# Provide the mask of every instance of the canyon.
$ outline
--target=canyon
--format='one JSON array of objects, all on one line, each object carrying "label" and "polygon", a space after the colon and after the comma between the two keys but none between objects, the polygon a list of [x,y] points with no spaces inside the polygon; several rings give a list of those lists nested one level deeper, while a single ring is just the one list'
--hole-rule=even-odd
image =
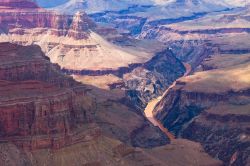
[{"label": "canyon", "polygon": [[[190,165],[231,165],[235,166],[249,165],[249,100],[250,85],[249,67],[250,63],[249,24],[250,9],[246,2],[226,0],[221,2],[202,0],[152,1],[143,0],[136,2],[125,0],[121,2],[113,1],[108,2],[100,0],[101,6],[96,5],[97,1],[79,0],[45,2],[25,0],[1,0],[0,5],[0,109],[0,165],[99,165],[169,165],[173,166]],[[40,6],[53,7],[47,9]]]},{"label": "canyon", "polygon": [[[76,82],[72,77],[63,74],[58,65],[50,63],[49,60],[41,50],[40,46],[24,46],[8,43],[0,43],[0,56],[1,60],[0,69],[0,78],[1,90],[0,107],[1,114],[0,122],[1,126],[0,137],[1,141],[0,146],[0,161],[1,165],[21,165],[25,166],[30,165],[137,165],[164,165],[169,162],[173,165],[179,165],[180,161],[185,162],[192,166],[195,163],[201,163],[205,161],[209,165],[221,165],[220,161],[212,159],[209,155],[207,155],[199,144],[182,140],[166,145],[167,138],[163,139],[164,135],[143,118],[141,114],[135,112],[129,107],[120,103],[117,99],[117,94],[111,94],[95,87]],[[165,158],[164,156],[173,153],[180,153],[190,156],[186,158]],[[131,132],[131,138],[126,137],[126,141],[121,142],[116,137],[120,138],[126,136],[126,132]],[[112,129],[110,124],[105,131],[106,124],[117,123]],[[127,140],[132,139],[133,148]],[[140,148],[137,146],[146,147],[151,146],[151,148]],[[158,146],[161,138],[162,146]],[[192,157],[201,159],[195,161]],[[116,131],[115,127],[121,127]],[[154,139],[156,144],[152,144]]]},{"label": "canyon", "polygon": [[[175,79],[179,77],[185,72],[182,63],[176,59],[170,50],[164,48],[164,46],[158,42],[144,42],[129,38],[121,41],[122,43],[127,42],[131,43],[127,45],[118,45],[111,42],[124,37],[114,30],[110,30],[96,25],[84,12],[78,12],[72,15],[57,13],[59,12],[43,9],[37,6],[33,8],[27,7],[9,7],[7,3],[1,7],[1,32],[0,42],[10,42],[23,45],[35,44],[39,45],[52,62],[60,65],[65,73],[73,75],[84,76],[94,76],[105,77],[109,75],[122,80],[118,85],[120,89],[125,89],[127,97],[128,95],[142,111],[146,103],[155,96],[160,95]],[[108,84],[113,87],[116,87],[116,82],[109,82]],[[163,59],[165,67],[161,66]],[[178,70],[173,71],[172,68],[177,68]],[[108,35],[111,41],[107,40]],[[153,43],[154,47],[147,47],[152,45]],[[136,75],[136,77],[131,77],[131,75]],[[100,35],[106,32],[106,35]]]},{"label": "canyon", "polygon": [[[191,64],[193,69],[193,74],[189,76],[178,79],[175,86],[171,87],[154,109],[153,114],[165,127],[177,137],[200,142],[209,154],[222,160],[227,165],[249,165],[249,118],[248,120],[249,112],[248,100],[249,94],[249,77],[248,73],[249,61],[249,42],[247,42],[249,37],[248,26],[249,5],[238,11],[212,14],[200,19],[173,24],[165,26],[162,30],[170,36],[178,36],[190,40],[189,43],[182,42],[183,53],[179,58]],[[186,54],[183,45],[189,46],[190,43],[194,43],[195,39],[206,45],[210,45],[211,51],[201,59],[197,59],[193,52]],[[178,46],[174,44],[173,51]]]},{"label": "canyon", "polygon": [[[184,78],[179,79],[174,87],[172,87],[159,103],[154,111],[155,116],[172,132],[180,137],[185,138],[202,143],[207,151],[213,156],[217,156],[228,164],[241,165],[247,165],[249,160],[249,151],[247,150],[249,147],[248,131],[249,123],[249,105],[248,101],[249,97],[249,79],[248,72],[249,62],[245,61],[241,64],[236,63],[239,58],[249,58],[249,54],[243,54],[241,55],[222,55],[213,57],[205,62],[205,65],[210,67],[210,70],[206,70]],[[208,64],[211,62],[221,67],[215,69]],[[229,58],[226,56],[231,56],[230,61],[225,61],[221,58]],[[224,65],[222,69],[220,63]]]}]

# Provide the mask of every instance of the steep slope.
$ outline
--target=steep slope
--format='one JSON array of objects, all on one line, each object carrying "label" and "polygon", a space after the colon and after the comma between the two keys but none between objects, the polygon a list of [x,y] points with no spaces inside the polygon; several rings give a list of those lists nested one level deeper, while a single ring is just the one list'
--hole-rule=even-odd
[{"label": "steep slope", "polygon": [[[241,1],[203,1],[179,0],[177,1],[156,1],[157,5],[153,4],[130,6],[120,6],[120,8],[108,10],[104,8],[93,11],[89,10],[90,15],[94,20],[102,25],[109,26],[119,29],[120,32],[136,36],[141,39],[158,40],[165,43],[174,54],[178,58],[185,62],[189,62],[192,66],[194,71],[203,71],[192,76],[178,80],[175,87],[170,89],[169,93],[163,98],[156,109],[156,117],[168,128],[178,136],[201,142],[206,151],[214,157],[218,157],[228,165],[247,165],[249,161],[249,131],[249,83],[248,76],[249,70],[248,55],[244,54],[249,52],[249,7]],[[145,68],[137,68],[132,72],[125,75],[125,79],[129,79],[124,85],[131,87],[130,89],[143,89],[146,93],[142,94],[147,97],[139,100],[141,101],[148,101],[148,92],[155,90],[154,86],[145,86],[149,80],[154,80],[156,75],[151,76],[150,73],[145,72]],[[72,4],[64,9],[70,12],[74,12],[80,8],[73,8],[77,5]],[[123,82],[116,78],[113,86],[123,86]],[[136,92],[128,91],[131,97],[138,96]],[[204,62],[205,59],[212,57],[210,63]],[[242,8],[230,9],[238,6]],[[155,98],[161,93],[156,93]],[[139,98],[135,97],[134,102]],[[139,79],[141,75],[144,79]],[[231,80],[235,78],[238,80]]]},{"label": "steep slope", "polygon": [[[153,37],[159,36],[158,40],[165,40],[170,46],[174,53],[179,52],[179,58],[191,64],[195,73],[189,77],[183,78],[177,81],[177,85],[170,89],[155,109],[155,116],[171,131],[180,137],[200,142],[208,153],[222,160],[228,165],[245,165],[249,164],[249,141],[248,137],[249,123],[249,79],[249,50],[250,46],[248,41],[249,35],[249,6],[227,12],[217,13],[211,14],[205,17],[195,20],[163,26],[155,35],[148,35]],[[171,41],[168,41],[170,36]]]},{"label": "steep slope", "polygon": [[[207,166],[213,165],[216,166],[221,166],[221,163],[219,161],[212,159],[207,154],[206,155],[200,146],[201,145],[190,142],[181,141],[162,147],[151,149],[143,149],[127,147],[122,144],[118,141],[105,137],[101,137],[93,141],[85,142],[77,144],[60,149],[56,150],[38,150],[29,152],[27,151],[23,151],[12,144],[4,143],[0,143],[0,161],[1,165],[20,166],[50,166],[54,165],[67,166],[69,165],[74,166],[82,165],[105,166],[115,166],[119,165],[128,166],[144,166],[148,165],[159,166],[180,166],[184,163],[191,166],[195,164]],[[182,155],[187,155],[184,157],[177,157]],[[166,156],[172,156],[167,158]],[[177,154],[179,155],[172,155]]]},{"label": "steep slope", "polygon": [[37,46],[23,47],[6,43],[2,43],[0,47],[1,62],[0,67],[1,93],[0,104],[0,108],[2,115],[0,119],[1,129],[0,136],[2,141],[10,141],[25,149],[50,148],[59,148],[74,143],[77,139],[82,138],[84,139],[83,135],[77,134],[79,130],[83,133],[89,133],[90,137],[93,133],[97,133],[97,128],[91,122],[93,118],[90,107],[91,103],[88,103],[88,97],[84,98],[84,91],[86,88],[72,79],[58,72],[59,66],[50,64],[49,60],[45,56]]},{"label": "steep slope", "polygon": [[209,70],[200,72],[177,81],[177,85],[169,91],[155,109],[155,115],[167,128],[178,136],[200,142],[208,153],[226,162],[226,164],[239,165],[245,165],[249,164],[249,149],[250,145],[249,138],[249,91],[250,85],[249,78],[249,54],[235,55],[216,55],[206,61],[201,65],[203,70]]},{"label": "steep slope", "polygon": [[[150,59],[153,55],[146,52],[139,54],[135,51],[130,49],[125,50],[108,42],[103,38],[94,32],[95,25],[84,12],[79,12],[74,15],[61,15],[55,12],[46,10],[39,8],[31,8],[19,7],[19,2],[11,1],[16,3],[16,7],[8,7],[9,3],[2,4],[1,11],[1,41],[11,41],[23,44],[36,44],[40,45],[47,55],[51,57],[52,61],[58,63],[63,67],[70,69],[78,69],[76,70],[85,69],[95,70],[102,69],[109,69],[127,66],[132,63],[138,63],[145,62]],[[32,2],[28,1],[26,2],[30,3]],[[108,61],[112,61],[109,64]],[[84,61],[85,58],[88,59]]]}]

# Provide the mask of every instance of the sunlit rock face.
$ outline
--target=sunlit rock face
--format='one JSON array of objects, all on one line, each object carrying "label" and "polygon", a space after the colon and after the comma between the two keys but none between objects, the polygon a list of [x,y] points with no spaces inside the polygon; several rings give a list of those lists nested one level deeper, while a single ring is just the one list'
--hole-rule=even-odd
[{"label": "sunlit rock face", "polygon": [[[35,44],[41,46],[43,51],[51,58],[52,62],[57,63],[61,66],[67,69],[78,70],[92,70],[115,69],[128,66],[129,64],[147,62],[153,55],[152,53],[142,52],[137,52],[132,49],[119,47],[107,41],[101,36],[94,32],[96,25],[84,12],[78,12],[72,15],[59,14],[58,12],[50,11],[40,8],[25,8],[16,6],[14,7],[6,7],[10,4],[6,2],[7,3],[2,4],[0,18],[1,23],[0,26],[0,30],[1,34],[0,41],[5,42],[12,42],[24,45]],[[10,2],[15,2],[14,0]]]},{"label": "sunlit rock face", "polygon": [[61,15],[55,12],[50,12],[38,7],[35,3],[25,0],[19,1],[11,0],[9,1],[4,1],[0,3],[1,16],[1,29],[2,33],[11,34],[15,34],[19,35],[29,33],[25,31],[27,31],[35,28],[39,28],[40,30],[35,32],[38,34],[36,35],[44,33],[46,31],[50,30],[52,35],[61,36],[67,36],[78,39],[88,38],[88,30],[96,25],[87,17],[85,13],[81,12],[81,13],[77,12],[75,16],[67,15]]}]

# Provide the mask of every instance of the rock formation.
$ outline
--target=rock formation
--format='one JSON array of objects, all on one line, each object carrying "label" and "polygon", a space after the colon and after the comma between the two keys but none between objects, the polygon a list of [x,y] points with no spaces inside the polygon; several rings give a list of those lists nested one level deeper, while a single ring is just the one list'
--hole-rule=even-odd
[{"label": "rock formation", "polygon": [[[2,43],[0,46],[0,57],[1,61],[0,68],[0,89],[1,93],[0,106],[0,110],[2,115],[0,118],[0,124],[1,128],[0,135],[2,141],[10,141],[25,149],[54,148],[60,148],[66,145],[71,144],[86,136],[83,134],[79,134],[79,130],[88,133],[88,130],[84,129],[85,124],[90,124],[93,119],[91,115],[91,110],[86,107],[84,99],[84,92],[85,88],[71,78],[61,74],[57,65],[50,64],[49,59],[43,54],[38,46],[34,46],[24,47],[7,43]],[[98,132],[94,127],[89,134],[98,134]]]},{"label": "rock formation", "polygon": [[210,70],[194,73],[196,74],[178,80],[176,86],[169,90],[169,91],[155,109],[155,115],[171,132],[180,137],[200,142],[208,153],[219,158],[229,165],[248,165],[249,163],[249,122],[249,106],[250,96],[249,67],[249,54],[236,55],[227,55],[215,55],[203,62],[202,66],[206,66]]},{"label": "rock formation", "polygon": [[174,55],[171,50],[168,49],[158,53],[149,61],[141,66],[136,68],[129,73],[125,74],[123,78],[125,83],[125,87],[128,95],[134,103],[134,104],[140,108],[144,108],[146,103],[148,103],[151,99],[156,97],[162,94],[166,90],[168,86],[172,84],[175,80],[183,75],[185,71],[185,67],[183,65]]},{"label": "rock formation", "polygon": [[[104,65],[111,68],[111,71],[116,70],[117,66],[121,67],[127,63],[134,60],[141,62],[146,61],[148,53],[143,53],[139,56],[124,51],[109,43],[95,33],[89,31],[94,29],[94,24],[90,21],[86,15],[82,13],[76,13],[75,16],[57,14],[53,12],[38,8],[17,8],[11,8],[0,14],[2,23],[7,25],[8,31],[3,31],[0,40],[5,41],[10,41],[15,43],[19,43],[23,45],[34,44],[36,43],[42,46],[52,62],[56,62],[67,71],[66,67],[77,70],[82,69],[88,69],[92,72],[99,69],[101,74],[105,69]],[[160,130],[154,127],[144,118],[142,113],[138,114],[133,112],[138,112],[138,108],[133,107],[129,100],[123,95],[123,91],[118,95],[113,103],[117,103],[123,106],[122,113],[133,114],[137,122],[135,125],[131,119],[131,125],[125,126],[125,122],[119,122],[115,119],[110,119],[112,126],[119,133],[113,133],[107,129],[105,125],[101,125],[101,129],[118,139],[134,146],[149,147],[167,144],[168,140]],[[36,59],[29,60],[24,49],[20,50],[20,56],[25,59],[24,64],[17,66],[15,60],[11,60],[13,67],[7,70],[4,67],[2,73],[4,80],[13,81],[41,80],[47,83],[52,83],[60,87],[68,86],[70,87],[77,83],[73,81],[66,81],[65,78],[50,71],[50,66],[54,66],[59,72],[60,66],[48,64],[48,58],[44,57],[47,61],[43,64],[34,60]],[[52,110],[57,108],[71,110],[74,104],[66,101],[78,100],[75,95],[65,90],[63,92],[58,90],[62,96],[58,102],[53,98],[46,103],[52,103],[44,109]],[[103,111],[106,104],[111,99],[107,98],[99,103],[95,103],[94,108],[99,111],[97,115],[107,113]],[[94,91],[98,94],[103,91],[90,87],[88,92],[90,103],[98,101],[93,95]],[[76,105],[77,112],[66,118],[72,118],[72,116],[78,116],[77,110],[81,109],[83,113],[86,111],[85,107]],[[29,82],[29,84],[45,89],[47,85]],[[147,138],[146,135],[151,135],[150,132],[156,133],[154,136]],[[12,33],[18,29],[25,33]],[[100,117],[103,122],[107,124],[107,119]],[[111,96],[110,92],[104,91],[105,95]],[[20,27],[13,24],[20,21]],[[86,34],[86,38],[82,38],[80,34]],[[39,107],[47,101],[41,101]],[[119,131],[120,128],[125,128],[123,132]],[[110,106],[107,112],[112,110],[112,106]],[[124,97],[123,103],[119,100]],[[144,128],[140,131],[137,131],[138,128]],[[146,139],[140,140],[143,136]],[[2,9],[6,9],[7,4]],[[65,109],[62,105],[66,104]],[[125,62],[120,59],[126,59]],[[22,92],[26,90],[25,86]],[[3,61],[7,61],[4,57]],[[33,129],[29,129],[34,133]],[[17,17],[12,16],[17,14]],[[47,114],[47,112],[41,115]]]},{"label": "rock formation", "polygon": [[0,28],[3,33],[21,35],[27,33],[26,30],[37,28],[36,34],[41,34],[49,29],[51,30],[50,33],[57,36],[68,36],[77,39],[84,39],[88,38],[88,33],[89,29],[95,27],[95,24],[87,17],[85,13],[79,12],[75,16],[69,15],[61,15],[55,12],[47,11],[41,8],[37,7],[35,3],[25,0],[20,1],[18,0],[12,0],[8,1],[4,1],[0,3],[1,8],[0,9],[1,12],[0,17],[1,24]]},{"label": "rock formation", "polygon": [[[175,158],[170,160],[160,157],[172,153],[169,149],[177,146],[174,144],[162,146],[160,149],[156,148],[150,149],[135,148],[128,145],[144,147],[153,147],[166,144],[168,140],[158,129],[154,127],[138,112],[126,103],[121,103],[126,101],[126,98],[119,102],[121,96],[120,92],[112,94],[93,87],[84,85],[61,73],[58,65],[51,64],[48,59],[41,51],[40,47],[35,45],[31,46],[23,46],[7,43],[0,43],[0,90],[1,94],[0,101],[0,110],[1,114],[0,121],[0,164],[13,166],[18,165],[24,166],[59,165],[103,165],[107,166],[114,165],[124,165],[128,166],[135,165],[164,165],[171,161],[175,166],[181,161],[186,163],[201,163],[205,160],[208,164],[221,165],[221,162],[213,159],[205,153],[199,144],[194,143],[194,147],[189,147],[189,143],[185,141],[177,144],[182,144],[181,149],[185,148],[184,153],[178,146],[173,153],[194,154],[187,158]],[[151,153],[159,155],[150,157]],[[203,158],[197,161],[192,158]],[[124,143],[117,140],[122,140]]]},{"label": "rock formation", "polygon": [[[221,165],[220,161],[211,158],[204,150],[214,157],[224,161],[228,165],[245,165],[249,163],[249,77],[249,42],[241,42],[249,39],[248,15],[249,11],[247,7],[241,10],[223,11],[223,14],[193,13],[173,19],[160,18],[150,13],[159,7],[152,6],[133,6],[127,10],[121,12],[108,12],[90,15],[96,19],[109,19],[119,29],[127,30],[121,34],[113,28],[96,27],[95,23],[83,12],[79,12],[69,15],[43,9],[28,0],[2,0],[0,4],[0,41],[16,43],[29,46],[23,46],[7,43],[0,43],[0,110],[1,114],[0,123],[0,165],[15,165],[17,159],[21,165],[162,165],[180,165],[184,163],[191,165]],[[194,75],[177,80],[157,106],[154,113],[157,119],[174,134],[178,137],[185,138],[199,143],[178,139],[172,141],[158,128],[152,125],[144,116],[142,111],[148,101],[162,94],[176,79],[184,74],[185,70],[182,61],[191,63]],[[195,1],[178,1],[177,5],[181,4]],[[215,29],[209,25],[216,19]],[[198,19],[202,26],[195,24]],[[74,79],[63,74],[73,75]],[[14,154],[14,160],[8,157]],[[144,14],[151,17],[144,18]],[[151,39],[142,41],[137,39]],[[82,84],[74,80],[89,84]],[[172,9],[171,5],[166,8]],[[138,8],[140,15],[136,12]]]},{"label": "rock formation", "polygon": [[[76,141],[87,139],[93,135],[98,135],[99,130],[128,144],[143,147],[152,147],[168,143],[168,138],[158,129],[154,127],[145,119],[141,113],[136,113],[137,109],[130,105],[123,104],[120,99],[125,103],[130,103],[122,93],[118,94],[97,89],[93,87],[87,87],[60,73],[60,67],[50,63],[48,58],[43,54],[38,46],[27,46],[27,47],[5,43],[1,43],[1,54],[0,74],[1,86],[1,111],[5,114],[1,118],[1,138],[4,140],[10,140],[19,146],[29,149],[44,148],[56,148],[73,143]],[[134,118],[128,120],[130,124],[117,120],[122,118],[122,113]],[[100,121],[100,129],[96,129],[95,125],[91,122],[96,118]],[[113,118],[107,119],[104,114],[111,114]],[[119,107],[120,107],[120,112],[112,112]],[[117,132],[114,132],[109,128],[111,127]],[[95,111],[96,117],[92,116]],[[111,124],[108,126],[101,123]]]},{"label": "rock formation", "polygon": [[[9,3],[3,2],[0,15],[0,26],[1,32],[0,41],[17,43],[23,45],[38,44],[53,63],[57,63],[62,67],[64,72],[68,74],[95,76],[105,76],[109,74],[115,75],[122,80],[117,86],[111,82],[108,84],[114,89],[125,89],[127,95],[141,111],[148,101],[154,97],[163,93],[167,86],[172,83],[175,79],[179,77],[185,72],[182,63],[176,59],[170,50],[161,51],[165,46],[158,46],[158,43],[151,43],[149,42],[139,43],[132,40],[131,45],[127,46],[122,45],[118,46],[109,42],[96,33],[104,33],[101,27],[95,31],[96,26],[84,12],[78,12],[73,15],[60,14],[54,11],[50,11],[37,7],[30,8],[15,6],[8,7]],[[12,0],[9,2],[17,4],[19,1]],[[120,42],[125,42],[130,39],[124,39]],[[113,36],[121,36],[118,34],[113,34]],[[143,71],[139,76],[138,71]],[[148,48],[153,45],[155,47]],[[150,79],[155,80],[150,82]],[[26,3],[33,3],[29,1]]]}]

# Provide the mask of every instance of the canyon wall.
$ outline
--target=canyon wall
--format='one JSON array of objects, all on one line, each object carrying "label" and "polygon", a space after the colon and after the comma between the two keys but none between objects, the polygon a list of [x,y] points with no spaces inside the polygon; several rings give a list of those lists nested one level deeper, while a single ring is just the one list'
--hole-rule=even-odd
[{"label": "canyon wall", "polygon": [[[50,63],[47,57],[43,54],[38,46],[32,46],[26,47],[5,43],[0,44],[0,57],[1,61],[0,68],[1,91],[0,108],[2,115],[0,119],[1,130],[0,133],[0,139],[13,142],[20,147],[26,149],[49,148],[58,148],[79,141],[87,135],[98,134],[97,128],[93,126],[86,129],[86,125],[90,125],[93,120],[91,115],[91,111],[86,104],[84,92],[86,88],[69,77],[61,74],[58,66]],[[84,131],[80,134],[79,136],[79,131]]]},{"label": "canyon wall", "polygon": [[1,22],[0,27],[2,33],[14,34],[21,35],[25,35],[26,31],[29,29],[37,28],[37,34],[41,34],[45,32],[50,29],[49,33],[53,35],[60,36],[66,36],[71,37],[77,39],[87,39],[89,35],[88,32],[90,28],[94,28],[95,24],[89,19],[85,13],[79,12],[74,15],[75,16],[69,15],[62,15],[55,12],[46,11],[46,10],[38,8],[24,9],[26,8],[16,8],[10,9],[7,7],[5,8],[1,8],[0,21]]},{"label": "canyon wall", "polygon": [[[212,61],[222,68],[216,69],[212,69],[210,66],[208,71],[198,72],[193,75],[178,80],[175,86],[168,91],[168,92],[158,104],[154,111],[156,118],[162,122],[164,126],[172,132],[178,137],[184,138],[195,141],[200,142],[209,154],[222,160],[229,165],[245,165],[249,164],[249,119],[250,98],[249,79],[249,62],[244,60],[249,55],[235,55],[230,57],[232,57],[231,61],[221,59],[222,55],[217,59]],[[228,66],[219,65],[220,63],[224,64],[228,63]],[[243,57],[241,65],[238,60]],[[224,58],[229,58],[230,55],[224,55]],[[209,66],[209,60],[204,62]]]}]

